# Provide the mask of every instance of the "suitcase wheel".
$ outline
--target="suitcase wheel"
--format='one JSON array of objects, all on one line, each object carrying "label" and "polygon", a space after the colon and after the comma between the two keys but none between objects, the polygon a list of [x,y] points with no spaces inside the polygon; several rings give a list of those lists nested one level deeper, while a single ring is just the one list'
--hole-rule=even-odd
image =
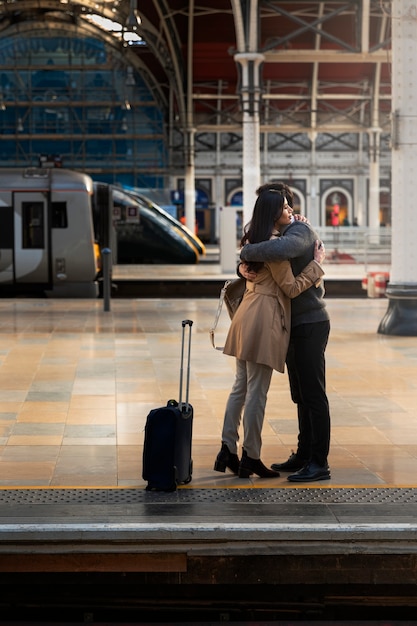
[{"label": "suitcase wheel", "polygon": [[189,466],[189,473],[188,477],[184,480],[182,484],[187,484],[191,482],[192,478],[193,466],[193,462],[191,458]]},{"label": "suitcase wheel", "polygon": [[169,487],[163,487],[152,485],[153,484],[148,484],[145,489],[146,491],[161,492],[172,492],[176,491],[177,487],[176,483],[175,483]]},{"label": "suitcase wheel", "polygon": [[168,486],[167,487],[166,483],[162,486],[161,487],[161,483],[158,483],[150,481],[149,480],[148,484],[145,489],[147,491],[158,491],[171,492],[176,491],[177,487],[176,472],[176,468],[173,468],[172,476],[172,480],[173,482]]}]

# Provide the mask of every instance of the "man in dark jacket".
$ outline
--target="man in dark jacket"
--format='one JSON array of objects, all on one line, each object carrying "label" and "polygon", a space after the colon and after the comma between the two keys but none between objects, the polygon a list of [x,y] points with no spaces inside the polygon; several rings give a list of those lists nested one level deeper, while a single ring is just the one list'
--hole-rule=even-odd
[{"label": "man in dark jacket", "polygon": [[[292,300],[291,305],[291,338],[286,362],[289,378],[292,401],[297,405],[299,430],[297,451],[290,456],[286,462],[273,464],[273,470],[295,472],[287,477],[290,482],[307,482],[330,479],[330,471],[327,460],[330,442],[330,416],[328,399],[326,393],[325,366],[325,350],[327,345],[330,329],[329,317],[324,300],[324,286],[320,285],[311,287]],[[241,262],[261,261],[266,262],[281,259],[290,259],[294,275],[298,275],[303,268],[312,260],[315,241],[320,238],[308,222],[295,220],[281,232],[281,237],[265,242],[254,244],[247,244],[241,251]],[[293,196],[288,186],[283,183],[272,183],[261,186],[257,191],[258,196],[265,190],[274,189],[283,193],[292,208]],[[244,266],[240,265],[240,272],[245,275]]]}]

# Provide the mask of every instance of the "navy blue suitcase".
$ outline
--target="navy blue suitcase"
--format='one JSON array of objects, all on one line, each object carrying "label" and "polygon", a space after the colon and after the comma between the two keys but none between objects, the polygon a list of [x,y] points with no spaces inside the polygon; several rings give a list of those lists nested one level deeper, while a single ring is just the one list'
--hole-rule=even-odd
[{"label": "navy blue suitcase", "polygon": [[[143,454],[143,465],[142,478],[148,482],[145,490],[166,491],[175,491],[178,484],[185,484],[190,482],[192,478],[192,436],[193,408],[189,401],[190,358],[191,348],[191,329],[193,322],[189,320],[182,320],[181,360],[180,370],[179,400],[169,400],[166,406],[154,409],[148,414],[146,421]],[[185,402],[182,402],[183,385],[185,326],[189,326],[187,374]]]}]

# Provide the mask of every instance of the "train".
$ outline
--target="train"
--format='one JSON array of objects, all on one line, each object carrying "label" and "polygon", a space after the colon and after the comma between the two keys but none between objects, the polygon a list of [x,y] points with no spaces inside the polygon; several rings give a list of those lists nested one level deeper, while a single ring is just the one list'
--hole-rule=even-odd
[{"label": "train", "polygon": [[204,257],[206,254],[206,248],[204,244],[196,234],[194,233],[187,227],[154,202],[140,191],[134,188],[126,187],[122,189],[130,196],[134,197],[141,205],[141,206],[146,208],[156,215],[161,217],[165,224],[168,222],[168,226],[170,225],[175,231],[181,233],[181,237],[188,240],[192,247],[196,248],[199,255]]},{"label": "train", "polygon": [[101,253],[102,248],[114,248],[113,262],[158,263],[198,263],[200,256],[198,246],[190,242],[188,234],[173,226],[170,221],[118,187],[104,183],[97,183],[87,174],[61,168],[0,168],[0,295],[41,294],[51,297],[99,297],[99,284],[102,270]]},{"label": "train", "polygon": [[[116,242],[113,246],[116,250],[117,264],[195,264],[206,251],[205,246],[196,235],[147,197],[129,188],[112,186],[113,216],[113,225],[116,235]],[[102,184],[95,184],[96,189]]]},{"label": "train", "polygon": [[85,174],[64,169],[30,168],[0,168],[0,293],[30,293],[49,292],[53,295],[72,297],[94,297],[98,293],[96,280],[100,267],[99,243],[95,241],[91,205],[93,193],[93,180]]}]

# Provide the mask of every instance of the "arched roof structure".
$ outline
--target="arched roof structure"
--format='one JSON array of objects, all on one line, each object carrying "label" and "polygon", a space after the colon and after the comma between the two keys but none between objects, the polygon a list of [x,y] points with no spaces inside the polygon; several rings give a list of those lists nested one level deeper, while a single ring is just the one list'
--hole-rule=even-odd
[{"label": "arched roof structure", "polygon": [[[331,0],[325,1],[271,0],[117,0],[1,0],[0,5],[0,36],[17,33],[23,37],[28,30],[46,22],[52,31],[80,29],[98,34],[127,55],[129,62],[140,71],[166,115],[167,122],[181,130],[191,123],[197,132],[232,131],[240,128],[241,120],[239,68],[234,59],[234,53],[259,52],[265,57],[261,68],[262,105],[260,119],[262,132],[306,133],[312,138],[317,133],[336,133],[367,132],[371,127],[389,133],[391,108],[390,43],[390,2],[382,0]],[[133,32],[139,39],[134,44],[129,37]],[[90,20],[93,15],[101,17],[102,22]],[[109,30],[110,21],[118,26]]]}]

